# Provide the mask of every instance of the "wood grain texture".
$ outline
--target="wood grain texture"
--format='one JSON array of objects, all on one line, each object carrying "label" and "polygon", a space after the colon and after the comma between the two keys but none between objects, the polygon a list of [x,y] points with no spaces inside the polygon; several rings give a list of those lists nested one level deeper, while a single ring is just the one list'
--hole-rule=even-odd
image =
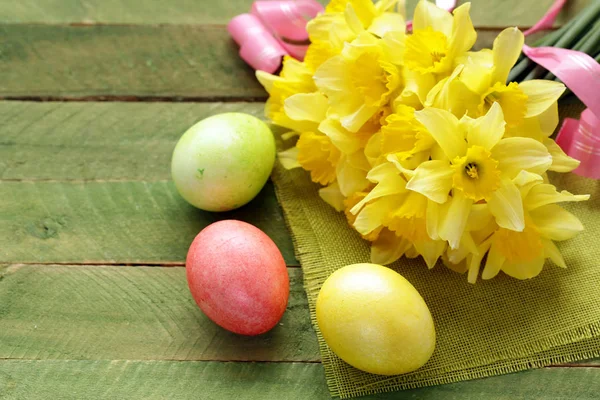
[{"label": "wood grain texture", "polygon": [[0,180],[138,180],[151,181],[171,179],[170,168],[172,152],[181,135],[196,122],[214,114],[228,112],[242,112],[262,117],[264,105],[260,103],[129,103],[21,102],[5,101],[0,103]]},{"label": "wood grain texture", "polygon": [[229,37],[224,26],[89,26],[85,27],[34,25],[0,25],[0,92],[0,97],[21,96],[29,97],[46,96],[78,97],[93,96],[155,96],[197,98],[218,97],[231,100],[237,98],[266,98],[266,93],[255,78],[254,71],[240,59],[236,45]]},{"label": "wood grain texture", "polygon": [[[222,1],[200,0],[172,0],[167,3],[161,0],[145,0],[142,6],[137,0],[21,0],[17,2],[0,2],[0,22],[17,23],[98,23],[121,24],[226,24],[233,16],[250,11],[252,0],[232,0]],[[542,0],[527,2],[519,0],[490,1],[486,0],[472,0],[472,18],[475,26],[500,27],[513,25],[524,26],[531,26],[544,14],[554,0]],[[557,23],[573,15],[590,0],[571,0],[564,14]],[[407,12],[411,16],[417,0],[407,0]],[[322,4],[327,4],[329,0],[317,0]],[[460,0],[459,5],[467,1]]]},{"label": "wood grain texture", "polygon": [[[101,98],[120,99],[124,97],[186,99],[207,101],[214,100],[265,100],[268,96],[254,76],[254,71],[239,58],[237,46],[230,38],[223,25],[139,26],[92,26],[0,25],[0,94],[0,98],[28,98],[47,97],[70,98]],[[490,47],[499,29],[481,31],[476,48]]]},{"label": "wood grain texture", "polygon": [[2,243],[0,250],[0,262],[11,263],[138,263],[163,264],[184,262],[189,246],[196,235],[208,224],[223,219],[236,219],[248,222],[258,227],[273,239],[281,251],[288,265],[297,265],[294,255],[292,243],[270,181],[252,202],[241,208],[227,213],[210,213],[199,210],[186,203],[177,193],[173,183],[169,181],[147,182],[4,182],[0,183],[0,236]]},{"label": "wood grain texture", "polygon": [[196,305],[188,290],[185,268],[90,266],[14,265],[0,268],[0,359],[123,360],[212,360],[237,361],[316,361],[320,359],[316,337],[310,323],[307,300],[302,284],[302,274],[299,268],[288,269],[290,280],[290,295],[287,309],[280,323],[268,333],[252,337],[233,334],[219,327],[207,318]]},{"label": "wood grain texture", "polygon": [[[320,400],[331,399],[326,387],[322,365],[317,363],[254,363],[194,361],[181,362],[149,361],[58,361],[50,360],[38,361],[2,360],[0,367],[0,398],[5,399],[45,400],[50,398],[71,399],[93,398],[154,399],[190,399],[217,400],[234,398],[241,400],[294,400],[301,399]],[[547,400],[570,399],[587,400],[597,399],[597,394],[600,389],[600,368],[553,368],[535,370],[471,381],[400,392],[361,397],[357,400],[400,400],[409,399],[432,400],[475,400],[486,399],[509,400]]]}]

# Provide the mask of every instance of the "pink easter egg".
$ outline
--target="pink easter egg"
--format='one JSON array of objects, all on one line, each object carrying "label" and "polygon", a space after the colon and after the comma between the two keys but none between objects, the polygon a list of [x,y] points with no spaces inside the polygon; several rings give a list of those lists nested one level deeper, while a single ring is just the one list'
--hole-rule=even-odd
[{"label": "pink easter egg", "polygon": [[192,295],[199,307],[210,319],[220,326],[232,332],[245,335],[257,335],[268,331],[278,323],[286,309],[289,293],[289,279],[285,262],[281,253],[273,241],[261,230],[247,223],[234,220],[225,220],[211,224],[198,234],[191,245],[187,255],[186,268],[188,284]]}]

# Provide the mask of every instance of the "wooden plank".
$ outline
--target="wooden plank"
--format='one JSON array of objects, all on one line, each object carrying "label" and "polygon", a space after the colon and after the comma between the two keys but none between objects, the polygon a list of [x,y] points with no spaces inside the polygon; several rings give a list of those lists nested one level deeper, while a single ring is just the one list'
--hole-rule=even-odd
[{"label": "wooden plank", "polygon": [[138,96],[200,98],[220,97],[230,100],[238,98],[266,98],[266,93],[255,78],[253,70],[240,59],[236,45],[229,37],[224,26],[91,26],[85,27],[34,25],[0,25],[0,92],[0,97],[20,97],[52,96],[69,97],[104,96]]},{"label": "wooden plank", "polygon": [[170,172],[171,155],[176,143],[185,130],[198,121],[214,114],[226,112],[243,112],[263,117],[263,103],[124,103],[106,102],[102,103],[80,102],[29,102],[5,101],[0,103],[0,180],[38,180],[42,179],[65,180],[139,180],[150,181],[171,179]]},{"label": "wooden plank", "polygon": [[[266,400],[305,399],[318,400],[331,398],[327,390],[322,365],[317,363],[271,363],[207,362],[109,361],[1,360],[0,367],[0,398],[15,399],[39,399],[58,398],[63,399],[100,398],[147,399],[257,399]],[[360,400],[423,399],[467,400],[494,399],[505,400],[557,399],[595,400],[600,389],[600,368],[550,368],[530,371],[433,387],[361,397]]]},{"label": "wooden plank", "polygon": [[[287,310],[278,326],[268,333],[255,337],[246,337],[230,333],[213,324],[196,306],[188,291],[184,268],[105,266],[24,265],[0,266],[0,359],[95,359],[180,360],[297,361],[316,361],[320,359],[316,337],[311,326],[306,296],[303,287],[301,269],[289,268],[290,284],[290,296]],[[600,365],[600,358],[573,364],[579,367]]]},{"label": "wooden plank", "polygon": [[0,269],[0,359],[125,360],[212,360],[235,361],[316,361],[320,359],[316,337],[310,323],[307,300],[302,284],[302,274],[299,268],[288,269],[291,287],[288,308],[279,324],[268,333],[253,337],[237,335],[224,330],[208,319],[196,305],[189,292],[184,268],[93,266],[12,265]]},{"label": "wooden plank", "polygon": [[[167,98],[201,100],[265,100],[267,95],[254,76],[254,71],[239,58],[237,46],[229,37],[223,25],[198,26],[88,26],[84,27],[35,25],[0,25],[0,94],[3,98],[34,98],[38,97],[127,99],[132,97],[147,98]],[[477,47],[490,47],[499,29],[481,31]]]},{"label": "wooden plank", "polygon": [[189,362],[123,361],[25,361],[3,360],[0,364],[0,399],[11,399],[46,400],[54,397],[62,400],[97,399],[199,399],[206,400],[237,399],[285,400],[310,399],[330,399],[321,364],[280,363]]},{"label": "wooden plank", "polygon": [[[0,2],[0,22],[9,23],[93,23],[126,24],[226,24],[233,16],[250,11],[252,0],[232,0],[215,2],[180,0],[171,0],[167,5],[161,0],[146,0],[142,8],[137,0],[88,0],[84,2],[77,0],[21,0],[17,2]],[[519,0],[497,0],[493,1],[474,1],[472,7],[472,18],[476,26],[498,27],[514,25],[523,26],[531,26],[544,14],[554,0],[542,0],[526,2]],[[567,18],[573,15],[590,0],[571,0],[562,19]],[[411,16],[417,0],[407,0],[407,13]],[[327,4],[328,0],[317,0],[322,4]],[[466,2],[466,0],[460,0],[459,4]]]},{"label": "wooden plank", "polygon": [[293,246],[271,183],[249,204],[237,210],[223,213],[210,213],[201,211],[188,204],[180,197],[171,181],[143,182],[1,182],[0,187],[0,234],[3,243],[0,252],[0,262],[11,263],[72,263],[161,264],[176,263],[183,264],[190,244],[195,236],[208,224],[223,219],[236,219],[246,221],[261,229],[275,241],[289,265],[297,265],[294,255]]}]

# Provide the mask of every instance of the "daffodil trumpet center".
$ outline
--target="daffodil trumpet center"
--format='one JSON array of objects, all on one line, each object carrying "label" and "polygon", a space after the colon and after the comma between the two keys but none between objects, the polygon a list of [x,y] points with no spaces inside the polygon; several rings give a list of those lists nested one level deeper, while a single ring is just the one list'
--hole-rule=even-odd
[{"label": "daffodil trumpet center", "polygon": [[463,157],[458,157],[453,160],[452,166],[455,171],[453,178],[453,186],[458,189],[463,191],[466,196],[474,201],[478,201],[489,198],[500,185],[500,172],[497,167],[499,163],[492,158],[490,151],[480,146],[475,145],[468,148],[466,155]]},{"label": "daffodil trumpet center", "polygon": [[469,162],[465,167],[465,171],[468,177],[472,178],[473,179],[477,179],[478,177],[478,168],[476,163]]}]

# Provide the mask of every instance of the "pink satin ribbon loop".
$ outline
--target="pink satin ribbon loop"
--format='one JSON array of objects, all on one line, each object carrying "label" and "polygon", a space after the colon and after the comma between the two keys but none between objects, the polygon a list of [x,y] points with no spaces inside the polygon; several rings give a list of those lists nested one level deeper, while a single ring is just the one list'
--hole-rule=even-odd
[{"label": "pink satin ribbon loop", "polygon": [[537,32],[543,30],[551,29],[558,15],[564,6],[567,0],[556,0],[545,15],[533,26],[524,32],[524,35],[529,35]]},{"label": "pink satin ribbon loop", "polygon": [[258,16],[264,24],[269,26],[276,34],[284,38],[294,41],[304,41],[308,40],[308,35],[306,29],[307,22],[319,13],[323,11],[323,7],[318,3],[311,1],[266,1],[255,1],[252,6],[252,14]]},{"label": "pink satin ribbon loop", "polygon": [[242,14],[232,19],[228,25],[228,30],[232,37],[240,46],[240,57],[250,65],[253,69],[261,69],[269,72],[273,72],[277,70],[281,62],[281,58],[287,53],[279,43],[264,26],[256,16],[249,14]]},{"label": "pink satin ribbon loop", "polygon": [[[581,120],[577,120],[569,118],[565,119],[560,131],[555,141],[567,154],[581,162],[580,166],[573,173],[594,179],[600,179],[600,136],[597,130],[600,126],[600,119],[593,114],[590,109],[586,109],[581,115]],[[594,135],[593,129],[597,129]]]},{"label": "pink satin ribbon loop", "polygon": [[308,46],[303,44],[294,44],[288,43],[282,39],[293,41],[308,41],[308,35],[305,28],[308,21],[324,10],[323,6],[314,0],[282,1],[269,1],[264,0],[254,2],[250,14],[242,14],[232,19],[228,25],[228,30],[233,39],[240,47],[240,57],[255,69],[273,73],[280,67],[283,55],[289,55],[302,61]]},{"label": "pink satin ribbon loop", "polygon": [[[572,172],[579,175],[595,179],[600,179],[600,64],[587,54],[579,51],[552,47],[544,47],[534,48],[524,45],[523,53],[532,60],[557,76],[588,108],[583,111],[579,120],[569,118],[565,119],[555,141],[567,155],[580,161],[580,166]],[[540,21],[523,34],[527,35],[545,29],[551,28],[558,14],[565,4],[567,0],[557,0]]]}]

